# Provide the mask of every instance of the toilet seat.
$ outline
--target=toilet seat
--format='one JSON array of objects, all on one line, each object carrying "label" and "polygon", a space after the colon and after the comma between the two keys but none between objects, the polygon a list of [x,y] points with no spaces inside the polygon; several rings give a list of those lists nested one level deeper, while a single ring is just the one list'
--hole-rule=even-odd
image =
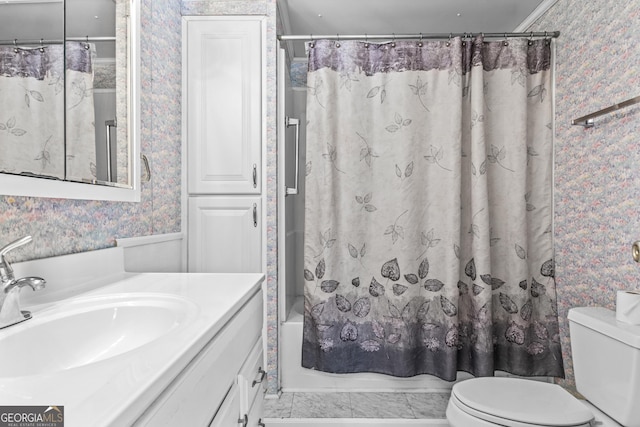
[{"label": "toilet seat", "polygon": [[464,426],[470,425],[472,420],[477,420],[476,425],[496,425],[512,427],[530,427],[534,426],[557,427],[588,427],[595,416],[582,404],[558,385],[536,381],[517,378],[488,377],[466,380],[454,385],[447,413],[452,418],[465,419]]}]

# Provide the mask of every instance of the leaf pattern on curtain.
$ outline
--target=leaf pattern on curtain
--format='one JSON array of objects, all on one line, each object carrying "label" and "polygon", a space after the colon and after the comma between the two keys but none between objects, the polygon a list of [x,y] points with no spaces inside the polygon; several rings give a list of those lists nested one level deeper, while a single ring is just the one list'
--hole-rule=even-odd
[{"label": "leaf pattern on curtain", "polygon": [[424,43],[400,42],[375,45],[349,41],[316,41],[309,54],[305,220],[305,300],[303,367],[336,373],[375,372],[404,377],[427,373],[452,381],[459,370],[486,377],[498,369],[521,375],[564,376],[558,334],[552,236],[552,128],[550,47],[547,41],[486,42],[480,37],[474,40]]}]

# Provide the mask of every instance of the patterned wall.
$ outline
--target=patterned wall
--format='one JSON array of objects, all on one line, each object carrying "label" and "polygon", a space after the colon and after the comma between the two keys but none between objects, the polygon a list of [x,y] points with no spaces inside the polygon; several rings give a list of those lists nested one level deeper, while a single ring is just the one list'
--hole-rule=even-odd
[{"label": "patterned wall", "polygon": [[555,243],[557,264],[556,269],[562,342],[567,378],[563,384],[569,387],[574,386],[567,316],[569,308],[581,306],[603,306],[615,309],[615,294],[618,289],[640,288],[640,266],[634,263],[631,256],[631,243],[640,238],[638,215],[640,200],[640,105],[596,119],[596,127],[589,129],[571,125],[571,120],[633,97],[640,95],[640,46],[637,42],[640,32],[640,1],[578,0],[560,0],[529,29],[534,31],[559,30],[562,34],[557,40],[556,93]]},{"label": "patterned wall", "polygon": [[181,65],[180,0],[141,0],[141,82],[141,148],[149,159],[152,173],[152,181],[142,184],[141,203],[126,203],[23,197],[0,195],[0,245],[24,235],[31,234],[35,242],[11,253],[11,261],[19,261],[92,250],[113,246],[116,238],[131,237],[180,231],[181,115]]}]

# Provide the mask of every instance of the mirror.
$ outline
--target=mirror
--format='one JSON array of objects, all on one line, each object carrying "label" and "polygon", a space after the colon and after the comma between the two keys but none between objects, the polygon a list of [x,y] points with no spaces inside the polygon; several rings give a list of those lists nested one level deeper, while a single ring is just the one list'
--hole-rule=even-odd
[{"label": "mirror", "polygon": [[138,84],[139,0],[3,0],[0,4],[0,153],[0,194],[89,199],[134,201],[139,199],[137,93]]}]

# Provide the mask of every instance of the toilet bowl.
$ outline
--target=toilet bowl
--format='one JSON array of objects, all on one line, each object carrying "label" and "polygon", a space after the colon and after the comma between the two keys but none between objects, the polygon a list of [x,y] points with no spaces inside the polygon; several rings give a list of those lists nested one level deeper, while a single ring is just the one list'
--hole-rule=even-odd
[{"label": "toilet bowl", "polygon": [[618,322],[613,311],[602,308],[589,307],[571,309],[568,316],[570,327],[572,354],[577,391],[589,401],[579,400],[558,385],[539,381],[508,377],[475,378],[456,383],[453,387],[446,414],[450,427],[477,427],[486,426],[523,427],[621,427],[640,427],[640,368],[640,326],[629,325]]},{"label": "toilet bowl", "polygon": [[451,427],[499,426],[514,427],[554,426],[590,427],[595,416],[587,407],[561,387],[554,384],[517,378],[490,377],[488,378],[477,378],[460,382],[454,385],[446,414]]}]

